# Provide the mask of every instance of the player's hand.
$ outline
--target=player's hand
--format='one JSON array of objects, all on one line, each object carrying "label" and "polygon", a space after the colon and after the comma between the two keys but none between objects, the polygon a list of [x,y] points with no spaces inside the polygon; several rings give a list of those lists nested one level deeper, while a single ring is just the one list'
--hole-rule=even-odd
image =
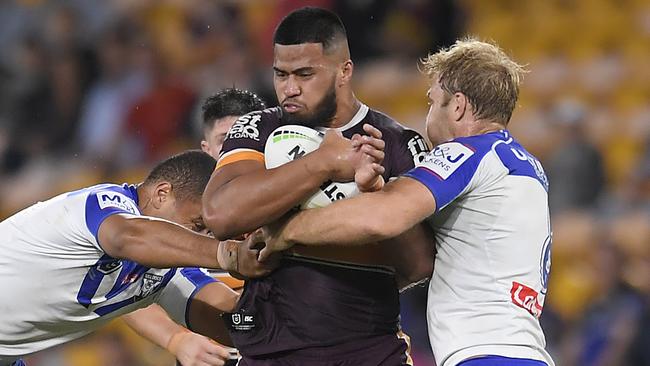
[{"label": "player's hand", "polygon": [[202,335],[189,331],[182,331],[173,335],[170,340],[167,348],[183,366],[207,365],[214,366],[222,366],[230,357],[230,353],[227,347],[223,346],[216,342]]},{"label": "player's hand", "polygon": [[369,158],[380,165],[384,158],[384,151],[385,144],[381,137],[381,132],[370,125],[364,125],[364,130],[370,134],[366,136],[355,135],[352,140],[344,137],[339,131],[333,130],[329,130],[325,135],[323,141],[316,152],[320,155],[327,166],[330,173],[329,179],[338,182],[348,182],[354,179],[356,171],[364,164],[364,160]]},{"label": "player's hand", "polygon": [[352,139],[352,146],[365,154],[373,161],[381,165],[383,162],[385,155],[384,151],[385,147],[385,143],[382,139],[382,133],[380,130],[369,124],[364,124],[363,128],[367,135],[363,135],[355,134]]},{"label": "player's hand", "polygon": [[285,219],[280,219],[275,222],[264,227],[263,229],[265,244],[264,248],[259,252],[259,260],[264,262],[284,251],[291,248],[295,243],[287,241],[283,236],[283,230],[289,218],[285,216]]},{"label": "player's hand", "polygon": [[352,141],[342,136],[341,132],[334,130],[328,130],[325,135],[319,147],[314,153],[319,155],[319,160],[323,162],[327,168],[331,180],[339,182],[348,182],[353,180],[355,172],[354,168],[361,155],[358,148],[352,147]]},{"label": "player's hand", "polygon": [[262,229],[258,229],[247,237],[244,241],[240,242],[238,248],[238,264],[234,274],[243,278],[241,279],[262,277],[271,273],[279,264],[281,256],[279,254],[268,260],[262,261],[258,259],[260,252],[265,246],[265,238]]},{"label": "player's hand", "polygon": [[382,175],[386,169],[381,165],[385,156],[384,152],[385,144],[383,140],[381,131],[366,123],[363,127],[369,136],[354,135],[352,141],[353,147],[358,148],[363,154],[355,170],[355,175],[354,180],[361,192],[370,192],[380,190],[385,183]]}]

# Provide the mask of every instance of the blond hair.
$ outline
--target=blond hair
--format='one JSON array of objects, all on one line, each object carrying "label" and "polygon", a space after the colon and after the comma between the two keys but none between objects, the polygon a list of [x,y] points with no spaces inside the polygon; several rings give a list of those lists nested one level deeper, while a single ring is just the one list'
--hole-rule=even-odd
[{"label": "blond hair", "polygon": [[498,46],[471,38],[466,38],[458,41],[448,49],[443,49],[422,59],[422,72],[432,79],[435,77],[443,90],[452,95],[459,92],[465,95],[473,108],[474,115],[478,118],[492,121],[507,125],[510,119],[518,98],[520,83],[526,70],[507,56]]}]

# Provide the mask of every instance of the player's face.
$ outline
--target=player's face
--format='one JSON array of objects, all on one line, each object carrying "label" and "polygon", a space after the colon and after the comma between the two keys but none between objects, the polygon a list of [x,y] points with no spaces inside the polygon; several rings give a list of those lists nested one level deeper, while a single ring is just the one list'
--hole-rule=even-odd
[{"label": "player's face", "polygon": [[227,133],[239,116],[228,116],[215,120],[212,129],[206,132],[205,136],[205,140],[201,141],[201,149],[212,156],[213,158],[218,159],[225,137]]},{"label": "player's face", "polygon": [[427,96],[429,103],[429,110],[426,119],[426,132],[430,141],[434,146],[452,139],[453,137],[451,126],[452,122],[452,119],[449,113],[449,106],[450,96],[440,86],[436,79],[436,78],[427,92]]},{"label": "player's face", "polygon": [[167,201],[161,209],[159,217],[163,218],[181,225],[193,231],[204,234],[208,234],[209,232],[202,217],[202,208],[201,199],[199,198],[195,200],[185,200],[181,201],[174,198]]},{"label": "player's face", "polygon": [[323,52],[322,43],[306,43],[297,45],[274,45],[274,85],[277,97],[284,113],[284,119],[290,123],[300,124],[312,127],[319,126],[327,126],[336,114],[337,107],[336,100],[336,64],[331,57],[327,57]]}]

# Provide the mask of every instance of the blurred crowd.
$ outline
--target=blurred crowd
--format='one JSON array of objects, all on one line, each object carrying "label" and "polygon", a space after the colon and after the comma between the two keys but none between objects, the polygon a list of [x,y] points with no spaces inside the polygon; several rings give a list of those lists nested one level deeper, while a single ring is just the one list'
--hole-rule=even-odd
[{"label": "blurred crowd", "polygon": [[[529,69],[509,130],[543,163],[550,180],[550,201],[554,234],[551,280],[542,322],[550,351],[561,366],[650,365],[650,67],[650,3],[643,0],[461,0],[373,0],[355,1],[333,0],[306,1],[288,0],[70,0],[64,1],[16,0],[0,2],[0,131],[0,218],[57,193],[101,182],[139,181],[153,162],[183,149],[200,146],[199,109],[202,99],[222,88],[234,86],[258,92],[269,105],[277,104],[272,87],[272,31],[280,19],[292,9],[308,4],[330,8],[340,15],[347,28],[355,68],[354,87],[361,101],[422,132],[426,108],[427,82],[417,70],[417,59],[468,34],[495,41]],[[138,338],[118,322],[99,333],[62,348],[32,357],[30,365],[162,365],[174,363],[165,352]],[[417,288],[403,296],[402,321],[412,340],[416,365],[432,365],[424,315],[427,288]]]}]

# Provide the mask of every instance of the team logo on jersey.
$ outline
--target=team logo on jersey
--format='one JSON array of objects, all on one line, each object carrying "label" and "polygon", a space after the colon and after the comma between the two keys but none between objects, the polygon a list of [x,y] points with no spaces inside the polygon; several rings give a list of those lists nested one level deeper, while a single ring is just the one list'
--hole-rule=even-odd
[{"label": "team logo on jersey", "polygon": [[144,298],[148,296],[154,292],[159,286],[162,282],[164,276],[157,275],[150,273],[145,273],[143,277],[143,283],[140,291],[139,298]]},{"label": "team logo on jersey", "polygon": [[409,140],[407,144],[408,149],[411,154],[413,158],[414,163],[416,166],[421,164],[424,160],[429,150],[427,144],[421,136],[417,135]]},{"label": "team logo on jersey", "polygon": [[104,209],[110,207],[117,208],[134,214],[138,214],[138,209],[135,203],[132,199],[121,193],[112,191],[99,191],[96,195],[100,209]]},{"label": "team logo on jersey", "polygon": [[428,168],[442,179],[446,179],[474,154],[474,151],[468,147],[458,142],[449,142],[436,146],[433,151],[432,151],[424,157],[424,165]]},{"label": "team logo on jersey", "polygon": [[229,139],[242,139],[240,138],[252,139],[259,142],[259,129],[258,124],[261,119],[261,113],[252,113],[240,117],[234,124],[229,131],[227,137]]}]

